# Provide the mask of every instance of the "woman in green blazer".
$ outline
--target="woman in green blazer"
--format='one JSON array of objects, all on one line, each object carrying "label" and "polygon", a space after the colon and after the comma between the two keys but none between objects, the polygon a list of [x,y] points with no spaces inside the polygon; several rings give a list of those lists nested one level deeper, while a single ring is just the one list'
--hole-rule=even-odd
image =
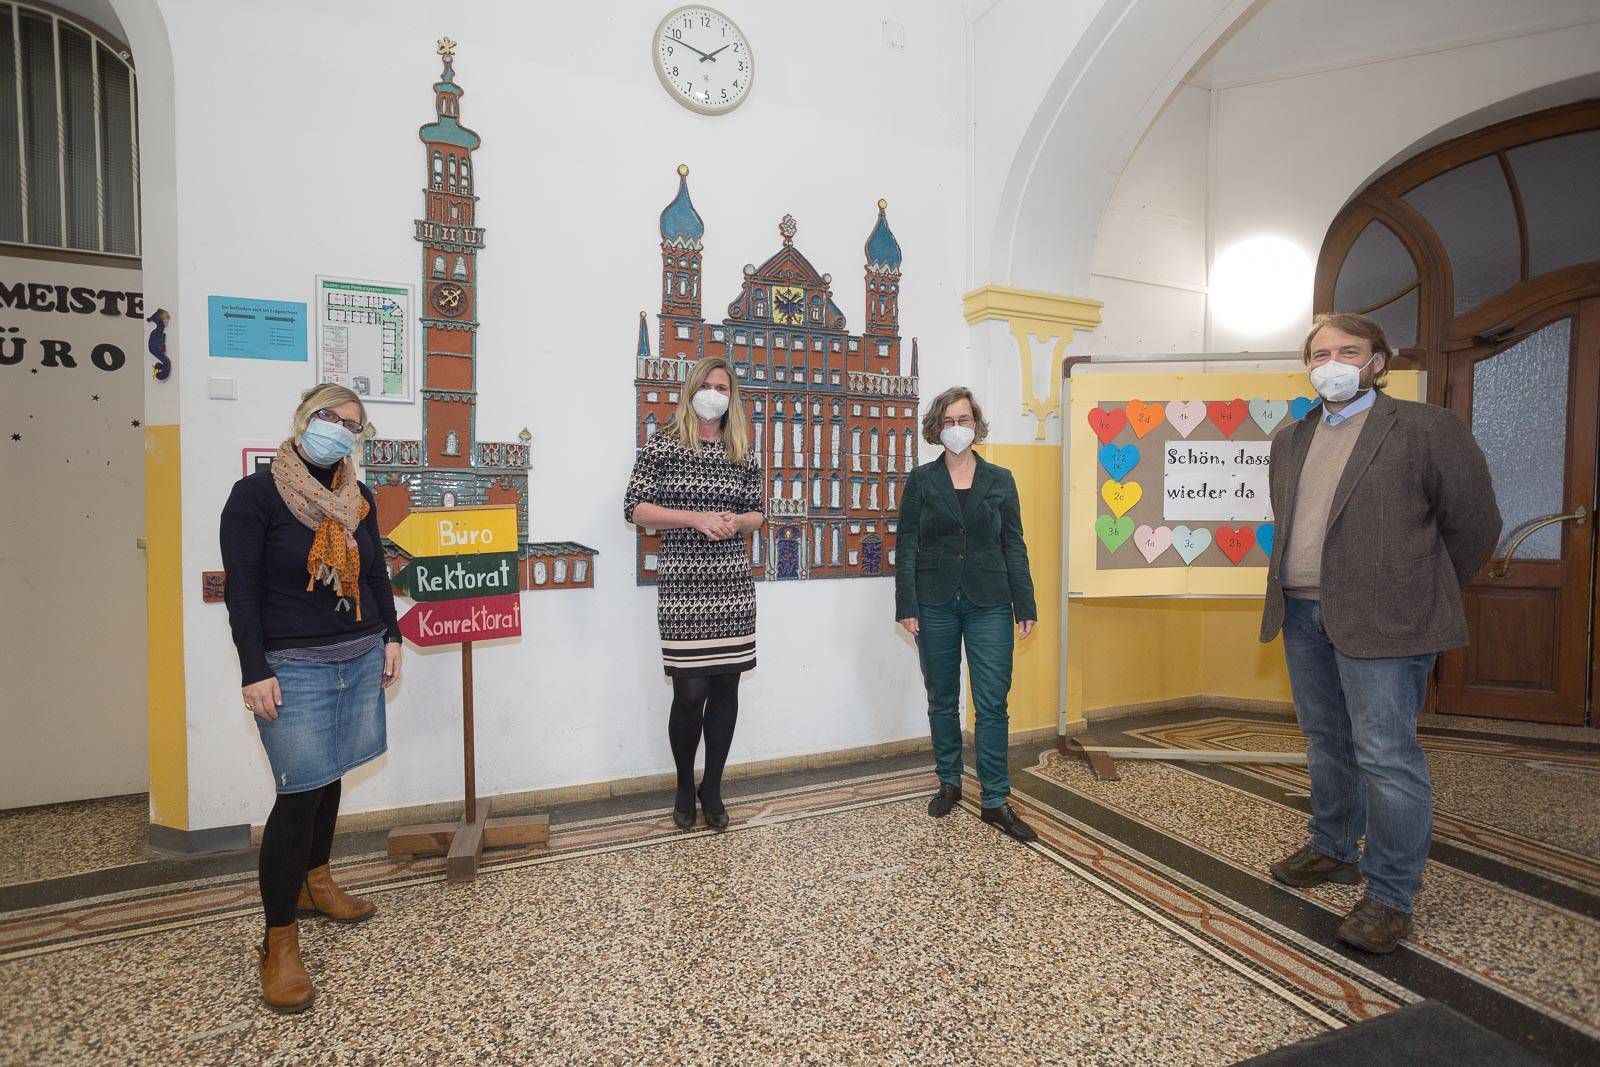
[{"label": "woman in green blazer", "polygon": [[965,641],[974,704],[977,768],[982,790],[982,819],[1022,842],[1037,837],[1009,806],[1007,699],[1012,680],[1013,615],[1020,638],[1030,634],[1037,616],[1016,486],[1010,471],[979,458],[970,447],[985,438],[988,427],[970,390],[955,386],[936,397],[922,423],[923,439],[946,449],[940,458],[915,468],[907,482],[901,503],[896,545],[896,617],[916,640],[927,692],[932,742],[940,788],[929,804],[929,815],[944,817],[961,798],[962,740],[958,708],[961,647]]}]

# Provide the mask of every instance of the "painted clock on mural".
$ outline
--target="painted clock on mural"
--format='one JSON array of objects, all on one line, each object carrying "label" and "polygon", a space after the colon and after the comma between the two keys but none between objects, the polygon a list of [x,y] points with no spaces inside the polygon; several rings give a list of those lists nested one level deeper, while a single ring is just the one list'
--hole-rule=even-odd
[{"label": "painted clock on mural", "polygon": [[702,114],[719,115],[732,111],[748,98],[754,75],[754,63],[748,39],[733,21],[713,8],[702,5],[688,5],[672,11],[658,25],[654,42],[654,66],[663,85],[680,104]]},{"label": "painted clock on mural", "polygon": [[465,316],[469,309],[469,300],[466,289],[460,285],[452,283],[438,283],[433,285],[429,293],[429,302],[434,312],[439,316],[453,319]]}]

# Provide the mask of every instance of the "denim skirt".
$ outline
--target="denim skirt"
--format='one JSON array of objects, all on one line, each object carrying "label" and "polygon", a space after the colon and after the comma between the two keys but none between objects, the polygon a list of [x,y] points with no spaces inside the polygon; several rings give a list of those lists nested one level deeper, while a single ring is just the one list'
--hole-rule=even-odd
[{"label": "denim skirt", "polygon": [[322,787],[387,751],[385,701],[382,680],[385,648],[381,645],[359,656],[340,662],[303,661],[267,655],[267,659],[278,680],[283,702],[275,719],[269,721],[254,717],[272,769],[276,791],[286,795]]}]

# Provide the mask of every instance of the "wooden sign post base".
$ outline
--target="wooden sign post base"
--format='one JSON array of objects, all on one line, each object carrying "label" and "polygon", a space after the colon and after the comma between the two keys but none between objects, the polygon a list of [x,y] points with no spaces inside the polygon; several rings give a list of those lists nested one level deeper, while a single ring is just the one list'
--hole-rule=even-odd
[{"label": "wooden sign post base", "polygon": [[549,838],[549,819],[546,814],[489,818],[489,801],[477,799],[475,789],[475,756],[473,710],[472,643],[465,641],[462,645],[465,802],[462,820],[457,823],[436,823],[397,827],[391,830],[387,839],[387,853],[392,857],[413,858],[420,855],[446,855],[446,881],[456,883],[470,881],[475,877],[484,848],[512,847],[547,843]]}]

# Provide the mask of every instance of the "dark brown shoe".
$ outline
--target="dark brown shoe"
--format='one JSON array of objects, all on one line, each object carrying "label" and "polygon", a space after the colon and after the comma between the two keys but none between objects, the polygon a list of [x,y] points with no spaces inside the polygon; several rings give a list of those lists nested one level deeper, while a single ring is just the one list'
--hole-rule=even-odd
[{"label": "dark brown shoe", "polygon": [[1368,952],[1384,954],[1393,952],[1413,928],[1413,920],[1410,914],[1390,907],[1369,897],[1364,897],[1346,917],[1339,927],[1337,934],[1339,940]]},{"label": "dark brown shoe", "polygon": [[1361,881],[1360,867],[1355,863],[1339,861],[1316,850],[1308,844],[1290,856],[1270,865],[1270,872],[1275,879],[1285,884],[1298,887],[1312,887],[1329,881],[1344,885],[1355,885]]}]

